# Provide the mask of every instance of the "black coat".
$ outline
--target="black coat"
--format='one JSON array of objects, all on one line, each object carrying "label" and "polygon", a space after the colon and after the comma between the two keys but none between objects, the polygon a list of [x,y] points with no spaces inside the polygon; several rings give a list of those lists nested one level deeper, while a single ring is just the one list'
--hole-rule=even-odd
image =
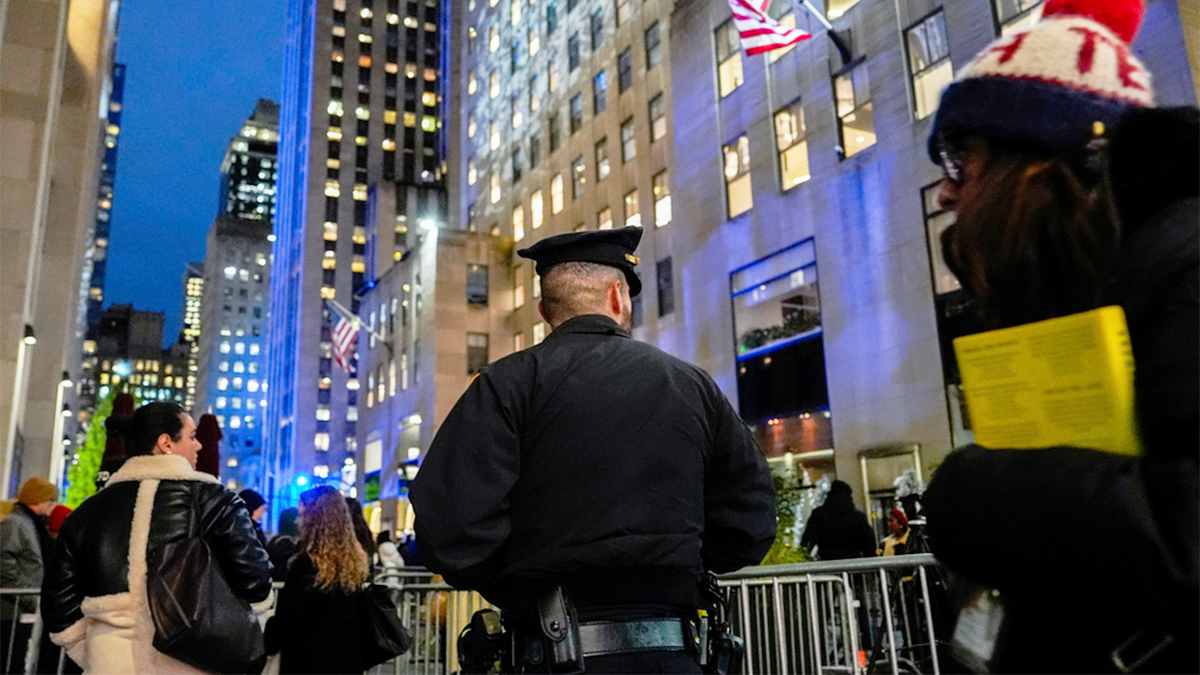
[{"label": "black coat", "polygon": [[863,513],[855,508],[850,493],[835,491],[830,492],[824,504],[814,509],[805,526],[801,543],[807,547],[817,546],[817,554],[820,560],[832,560],[874,556],[876,552],[875,534]]},{"label": "black coat", "polygon": [[759,562],[775,537],[774,491],[764,457],[746,427],[707,373],[631,337],[609,318],[589,314],[562,323],[543,343],[500,360],[473,381],[438,431],[411,490],[418,538],[427,565],[456,587],[476,589],[503,608],[552,581],[564,582],[579,605],[654,603],[688,606],[695,602],[695,580],[703,568],[723,573]]},{"label": "black coat", "polygon": [[316,568],[308,553],[300,553],[291,560],[285,584],[279,595],[275,613],[266,625],[265,638],[268,653],[281,652],[280,672],[324,674],[341,673],[362,673],[365,669],[362,647],[366,628],[364,621],[367,609],[365,592],[361,590],[351,593],[318,590],[315,586]]},{"label": "black coat", "polygon": [[1172,634],[1182,644],[1148,667],[1151,672],[1197,672],[1197,619],[1200,612],[1200,498],[1198,460],[1200,453],[1200,254],[1200,203],[1197,199],[1198,141],[1196,112],[1146,110],[1125,119],[1113,140],[1114,179],[1124,232],[1108,300],[1125,308],[1136,367],[1135,388],[1145,452],[1141,459],[1074,447],[1037,450],[987,450],[974,446],[952,453],[937,471],[924,497],[931,545],[936,555],[952,570],[1002,591],[1009,619],[1000,652],[1000,670],[1015,672],[1112,672],[1111,650],[1144,627],[1153,635]]},{"label": "black coat", "polygon": [[84,617],[80,606],[84,599],[129,592],[129,549],[138,492],[144,480],[160,480],[151,511],[146,558],[151,560],[166,544],[187,538],[194,499],[198,531],[210,547],[232,591],[250,603],[264,600],[269,596],[271,566],[241,499],[218,483],[186,478],[173,480],[171,471],[159,472],[160,467],[176,458],[131,458],[103,490],[88,498],[65,520],[56,542],[56,556],[43,584],[42,613],[49,633],[61,632]]}]

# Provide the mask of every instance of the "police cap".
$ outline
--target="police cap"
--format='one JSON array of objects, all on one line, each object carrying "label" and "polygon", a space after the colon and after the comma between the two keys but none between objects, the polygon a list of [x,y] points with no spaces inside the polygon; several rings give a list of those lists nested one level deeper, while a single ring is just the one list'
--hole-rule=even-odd
[{"label": "police cap", "polygon": [[640,294],[642,284],[634,268],[640,259],[633,254],[643,234],[643,228],[634,226],[610,230],[574,232],[548,237],[527,248],[518,251],[518,256],[536,261],[536,272],[542,276],[553,265],[569,262],[587,262],[605,265],[620,269],[627,279],[631,297]]}]

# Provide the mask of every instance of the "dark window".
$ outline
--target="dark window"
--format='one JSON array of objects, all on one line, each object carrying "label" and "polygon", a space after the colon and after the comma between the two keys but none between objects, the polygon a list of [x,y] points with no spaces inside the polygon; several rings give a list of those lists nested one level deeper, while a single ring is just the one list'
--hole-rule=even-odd
[{"label": "dark window", "polygon": [[591,45],[592,50],[598,49],[603,45],[604,39],[604,32],[603,9],[598,7],[590,18],[590,23]]},{"label": "dark window", "polygon": [[658,313],[660,317],[670,314],[674,311],[674,302],[672,264],[672,258],[668,257],[656,263]]},{"label": "dark window", "polygon": [[530,138],[530,167],[535,168],[540,164],[541,154],[540,150],[541,142],[540,133],[534,133]]},{"label": "dark window", "polygon": [[665,137],[667,130],[667,125],[663,97],[664,95],[660,93],[649,101],[649,111],[651,135],[651,141],[653,142]]},{"label": "dark window", "polygon": [[645,42],[647,62],[647,70],[651,69],[660,63],[662,59],[662,50],[660,30],[660,24],[656,22],[645,31]]},{"label": "dark window", "polygon": [[599,114],[605,110],[607,106],[607,71],[602,70],[594,77],[593,84],[594,114]]},{"label": "dark window", "polygon": [[626,48],[618,57],[618,73],[619,93],[623,93],[633,85],[633,75],[632,52],[630,48]]},{"label": "dark window", "polygon": [[577,93],[570,99],[570,131],[572,135],[581,130],[583,125],[583,106],[581,93]]},{"label": "dark window", "polygon": [[575,71],[580,65],[581,60],[580,47],[580,39],[577,32],[570,36],[568,40],[568,60],[569,72]]},{"label": "dark window", "polygon": [[559,116],[555,114],[549,117],[547,121],[548,125],[549,145],[549,151],[553,153],[561,146],[561,131],[559,123]]},{"label": "dark window", "polygon": [[467,265],[467,302],[472,305],[481,306],[488,306],[488,270],[487,266],[477,265]]},{"label": "dark window", "polygon": [[576,7],[578,0],[567,0],[567,11],[570,12]]},{"label": "dark window", "polygon": [[467,333],[467,375],[473,375],[478,374],[488,365],[489,359],[489,335],[485,333]]},{"label": "dark window", "polygon": [[556,30],[558,21],[557,10],[557,0],[550,0],[547,5],[546,10],[547,34],[548,36],[553,34]]},{"label": "dark window", "polygon": [[519,148],[513,152],[512,159],[512,165],[513,181],[516,182],[520,180],[522,176],[522,154],[520,148]]}]

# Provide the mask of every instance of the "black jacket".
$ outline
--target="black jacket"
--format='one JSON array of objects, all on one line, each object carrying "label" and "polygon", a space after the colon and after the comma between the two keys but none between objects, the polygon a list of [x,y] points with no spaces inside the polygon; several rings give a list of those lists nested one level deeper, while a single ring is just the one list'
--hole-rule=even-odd
[{"label": "black jacket", "polygon": [[477,589],[502,608],[551,581],[564,582],[579,605],[655,603],[688,606],[695,602],[695,580],[703,568],[723,573],[759,562],[775,539],[774,491],[764,457],[745,426],[708,374],[649,345],[634,340],[606,316],[586,315],[564,322],[541,344],[502,359],[474,380],[438,431],[411,490],[418,540],[429,567],[457,587]]},{"label": "black jacket", "polygon": [[1135,458],[1085,449],[990,450],[972,446],[951,454],[936,472],[924,498],[933,552],[952,570],[1002,591],[1007,600],[1008,622],[1000,651],[1000,670],[1012,672],[1112,672],[1110,651],[1143,627],[1152,635],[1173,634],[1180,644],[1147,667],[1153,672],[1197,672],[1197,619],[1200,614],[1200,394],[1200,202],[1197,197],[1200,140],[1195,110],[1139,110],[1121,124],[1112,143],[1113,176],[1124,232],[1107,304],[1121,304],[1126,314],[1135,361],[1135,388],[1145,455]]},{"label": "black jacket", "polygon": [[281,652],[280,672],[324,674],[341,673],[361,673],[366,669],[362,649],[368,628],[365,624],[368,598],[363,590],[352,593],[320,591],[315,587],[316,567],[307,553],[300,553],[293,558],[288,570],[285,584],[279,595],[274,616],[266,623],[265,640],[268,653]]},{"label": "black jacket", "polygon": [[135,506],[140,488],[145,480],[160,480],[151,511],[146,558],[151,559],[165,544],[187,538],[193,498],[197,509],[197,526],[214,554],[232,590],[250,603],[264,600],[270,592],[270,564],[241,498],[218,483],[183,477],[175,466],[165,466],[171,459],[187,464],[179,457],[132,457],[101,491],[84,501],[65,521],[56,542],[57,558],[49,569],[43,585],[42,612],[49,633],[59,633],[84,617],[80,606],[84,599],[129,592],[129,548],[135,525]]},{"label": "black jacket", "polygon": [[850,493],[834,489],[830,492],[823,505],[814,509],[805,526],[801,543],[807,547],[816,547],[817,556],[822,560],[832,560],[874,556],[876,552],[875,534],[864,514],[856,509]]}]

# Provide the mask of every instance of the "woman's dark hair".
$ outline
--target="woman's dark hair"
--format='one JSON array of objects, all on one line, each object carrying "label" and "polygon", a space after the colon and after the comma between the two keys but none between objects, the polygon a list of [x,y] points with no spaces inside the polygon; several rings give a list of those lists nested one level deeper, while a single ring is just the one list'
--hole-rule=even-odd
[{"label": "woman's dark hair", "polygon": [[374,555],[377,549],[375,541],[369,526],[362,513],[362,506],[358,500],[352,497],[345,497],[346,501],[355,533],[357,539],[369,557]]},{"label": "woman's dark hair", "polygon": [[1121,232],[1110,182],[1104,172],[1097,174],[1082,168],[1083,163],[1069,158],[1041,156],[1034,151],[989,143],[985,164],[976,180],[981,187],[979,195],[958,208],[956,223],[942,234],[944,260],[993,328],[1008,327],[1098,308]]},{"label": "woman's dark hair", "polygon": [[173,441],[179,441],[182,435],[184,408],[175,402],[156,401],[138,408],[130,417],[108,417],[105,422],[106,431],[110,433],[115,432],[124,438],[126,452],[129,457],[152,454],[159,437],[163,434],[168,434]]}]

